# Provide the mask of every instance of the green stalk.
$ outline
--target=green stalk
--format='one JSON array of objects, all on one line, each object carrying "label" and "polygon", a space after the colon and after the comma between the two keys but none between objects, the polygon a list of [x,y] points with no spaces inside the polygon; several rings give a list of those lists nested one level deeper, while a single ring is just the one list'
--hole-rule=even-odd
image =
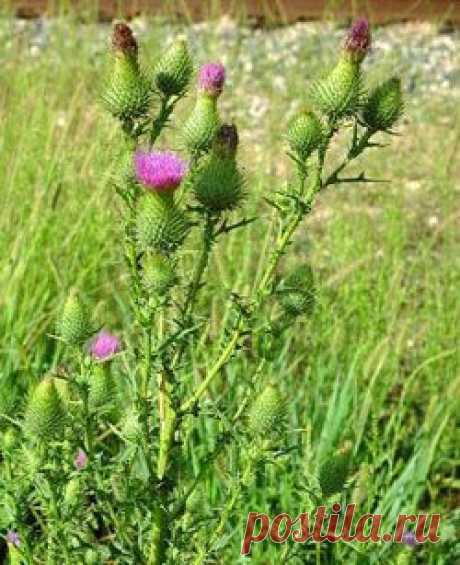
[{"label": "green stalk", "polygon": [[255,447],[253,451],[249,454],[245,463],[241,477],[234,485],[227,497],[227,501],[221,512],[219,523],[211,536],[209,541],[200,551],[194,562],[194,565],[202,565],[205,561],[214,544],[219,541],[222,536],[232,512],[239,500],[244,489],[249,485],[254,464],[259,458],[264,449],[265,445],[264,443],[258,447]]},{"label": "green stalk", "polygon": [[171,101],[171,98],[167,96],[162,96],[161,101],[160,109],[158,115],[153,122],[149,138],[149,144],[151,149],[161,133],[168,121],[173,111],[175,105],[178,99]]},{"label": "green stalk", "polygon": [[203,234],[203,245],[200,257],[196,267],[192,282],[189,288],[183,308],[182,314],[185,319],[191,309],[192,309],[199,290],[201,286],[201,281],[208,264],[210,255],[215,238],[214,229],[214,223],[209,214],[206,214],[205,224]]},{"label": "green stalk", "polygon": [[[170,513],[167,508],[169,495],[175,486],[176,478],[174,472],[167,475],[170,462],[170,457],[174,442],[175,431],[180,424],[180,420],[172,402],[173,387],[168,370],[162,370],[159,376],[159,403],[160,425],[160,441],[157,468],[157,477],[159,488],[159,499],[154,517],[154,525],[149,560],[149,564],[158,565],[164,562],[167,545],[166,540],[169,524]],[[182,311],[182,318],[185,323],[189,314],[193,308],[201,283],[204,273],[207,267],[214,239],[214,222],[207,214],[203,235],[203,248],[187,293]],[[172,363],[172,369],[178,364],[184,351],[183,343],[178,349]],[[163,335],[162,322],[160,322],[160,334]]]},{"label": "green stalk", "polygon": [[[267,266],[255,290],[255,302],[252,308],[253,313],[260,308],[265,298],[267,289],[271,283],[279,261],[289,244],[305,213],[303,209],[299,208],[292,213],[290,220],[279,236],[274,250],[270,258]],[[209,387],[211,383],[231,357],[239,341],[245,326],[243,317],[240,317],[236,326],[226,346],[217,360],[208,372],[206,376],[191,397],[184,402],[180,408],[180,413],[188,412],[198,401],[203,395]],[[319,184],[315,182],[307,198],[311,201]],[[301,180],[300,194],[304,193],[305,175],[302,173]]]},{"label": "green stalk", "polygon": [[[156,472],[158,489],[154,512],[152,537],[148,561],[149,565],[160,565],[165,562],[167,547],[167,534],[169,525],[168,498],[175,484],[175,477],[168,477],[168,481],[165,481],[170,462],[170,455],[173,447],[177,416],[172,401],[173,384],[168,369],[164,366],[159,372],[159,394],[158,398],[160,429],[159,449]],[[164,333],[164,317],[162,312],[159,319],[158,340],[160,344]]]}]

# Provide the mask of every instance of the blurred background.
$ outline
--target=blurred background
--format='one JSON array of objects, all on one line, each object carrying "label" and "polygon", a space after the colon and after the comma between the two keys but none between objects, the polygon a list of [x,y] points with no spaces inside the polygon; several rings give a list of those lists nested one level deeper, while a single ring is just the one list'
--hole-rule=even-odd
[{"label": "blurred background", "polygon": [[[367,15],[374,25],[372,50],[364,65],[368,87],[395,74],[402,77],[407,109],[397,131],[385,149],[367,153],[354,169],[390,181],[382,184],[342,186],[322,194],[285,260],[287,268],[305,260],[312,263],[318,284],[318,305],[308,325],[292,328],[269,377],[281,379],[288,393],[296,390],[289,416],[293,429],[307,429],[311,440],[336,444],[352,430],[357,430],[373,455],[368,491],[386,512],[420,509],[442,512],[445,517],[445,544],[424,550],[421,562],[452,563],[456,560],[455,529],[459,519],[458,436],[455,419],[459,407],[460,270],[460,1],[389,0],[354,2],[307,0],[228,2],[87,1],[3,0],[0,11],[0,380],[13,377],[26,387],[59,361],[52,335],[55,317],[70,287],[80,287],[98,319],[121,334],[129,316],[125,271],[119,244],[121,226],[112,184],[121,142],[117,125],[101,110],[99,95],[107,64],[108,41],[112,19],[128,18],[140,42],[144,68],[152,68],[160,52],[179,35],[187,36],[197,64],[218,59],[227,66],[228,82],[219,106],[224,120],[236,122],[241,133],[241,160],[249,180],[248,215],[257,210],[260,219],[243,233],[233,234],[212,260],[209,291],[200,298],[215,325],[225,311],[226,289],[248,290],[245,286],[257,269],[260,251],[270,245],[266,229],[272,213],[261,199],[284,183],[290,167],[282,134],[289,118],[304,105],[309,81],[334,62],[346,26],[353,17]],[[273,473],[273,482],[248,496],[248,506],[296,512],[292,476]],[[193,93],[186,99],[161,146],[177,149],[177,131],[193,102]],[[232,364],[214,393],[230,391],[244,372],[244,362]],[[335,140],[334,154],[343,152],[345,140]],[[218,501],[219,486],[208,486]],[[228,555],[236,555],[238,536]]]}]

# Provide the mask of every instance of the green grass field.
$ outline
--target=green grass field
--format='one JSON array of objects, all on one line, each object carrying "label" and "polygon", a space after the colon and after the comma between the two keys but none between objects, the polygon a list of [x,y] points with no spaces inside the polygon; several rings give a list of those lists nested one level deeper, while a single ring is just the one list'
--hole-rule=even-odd
[{"label": "green grass field", "polygon": [[[279,383],[288,399],[289,434],[286,441],[293,455],[260,471],[225,532],[225,546],[216,563],[237,563],[247,511],[300,513],[314,505],[304,487],[311,483],[315,457],[350,438],[362,464],[350,478],[348,493],[360,482],[361,510],[380,510],[389,525],[400,512],[428,511],[442,513],[442,543],[413,550],[372,544],[295,548],[291,563],[368,563],[387,562],[454,563],[456,558],[455,530],[459,520],[458,431],[454,422],[459,409],[460,251],[460,118],[458,97],[434,93],[430,96],[407,95],[407,113],[389,147],[363,157],[368,176],[386,179],[389,183],[344,185],[321,194],[314,212],[306,221],[284,261],[290,266],[308,260],[315,269],[319,300],[311,320],[292,326],[273,363],[265,368],[267,379]],[[22,390],[61,362],[62,350],[48,334],[53,334],[55,320],[70,287],[79,287],[98,318],[121,335],[130,315],[126,274],[119,243],[121,236],[120,212],[111,182],[121,144],[118,128],[97,103],[105,59],[105,30],[93,24],[81,26],[67,20],[53,26],[46,48],[33,52],[25,33],[14,33],[10,20],[1,20],[0,87],[0,380],[14,377]],[[226,42],[209,27],[192,35],[198,61],[228,57],[229,84],[222,101],[223,115],[236,121],[241,131],[241,158],[248,175],[247,215],[257,212],[258,220],[220,245],[209,268],[210,284],[201,296],[203,315],[211,318],[206,355],[212,356],[218,344],[219,319],[226,314],[226,298],[229,288],[246,292],[271,244],[267,228],[272,211],[261,199],[283,184],[289,161],[284,154],[282,135],[288,116],[301,105],[310,79],[333,52],[318,47],[314,35],[297,38],[297,51],[286,45],[280,55],[275,46],[250,64],[242,52],[249,39]],[[212,410],[223,395],[233,397],[255,369],[250,343],[242,357],[228,365],[205,404]],[[217,462],[217,472],[205,484],[204,525],[209,528],[224,499],[229,478]],[[143,35],[143,61],[153,63],[165,37],[171,37],[171,27],[151,23]],[[266,542],[255,549],[251,561],[262,564],[283,562],[288,550]],[[202,445],[212,444],[218,425],[196,430],[196,449],[190,450],[190,466],[195,464]],[[373,64],[372,78],[387,76],[398,63],[398,52]],[[191,102],[186,100],[170,130],[170,140]],[[199,382],[204,359],[197,358],[193,379]],[[193,244],[182,260],[192,263],[196,254]],[[168,135],[161,144],[169,147]]]}]

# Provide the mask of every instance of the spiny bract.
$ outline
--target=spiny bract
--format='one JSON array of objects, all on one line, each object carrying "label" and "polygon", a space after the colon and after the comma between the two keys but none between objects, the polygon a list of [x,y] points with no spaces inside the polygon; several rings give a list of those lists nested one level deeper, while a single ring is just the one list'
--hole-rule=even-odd
[{"label": "spiny bract", "polygon": [[332,122],[354,115],[358,110],[361,104],[362,98],[362,81],[360,68],[358,63],[347,57],[341,57],[335,68],[331,72],[328,76],[315,82],[312,87],[310,95],[314,106]]},{"label": "spiny bract", "polygon": [[58,324],[58,333],[60,338],[65,342],[71,345],[79,345],[91,336],[93,329],[87,311],[77,294],[72,292],[66,300],[61,318]]},{"label": "spiny bract", "polygon": [[136,217],[136,230],[138,242],[142,250],[154,250],[167,253],[175,250],[184,240],[189,230],[189,224],[183,213],[177,206],[171,196],[167,194],[161,195],[153,193],[151,194],[146,194],[139,199]]},{"label": "spiny bract", "polygon": [[114,401],[116,394],[116,387],[109,364],[96,364],[88,378],[89,390],[88,400],[90,408],[94,410],[101,407],[105,406]]},{"label": "spiny bract", "polygon": [[52,377],[45,377],[36,387],[32,393],[27,404],[24,420],[24,432],[32,441],[48,440],[59,435],[63,435],[66,416],[66,411],[62,400],[55,386],[55,379]]},{"label": "spiny bract", "polygon": [[286,314],[295,317],[305,314],[308,315],[312,313],[315,301],[315,288],[313,272],[309,265],[301,265],[294,270],[291,274],[287,276],[277,291],[281,305]]},{"label": "spiny bract", "polygon": [[219,212],[236,208],[240,203],[243,197],[244,179],[237,166],[235,159],[222,157],[213,154],[207,157],[201,165],[193,178],[193,191],[199,203],[205,208],[212,212]]},{"label": "spiny bract", "polygon": [[220,124],[217,108],[216,98],[210,96],[205,93],[199,93],[196,104],[183,128],[182,135],[184,145],[191,154],[196,154],[208,150]]},{"label": "spiny bract", "polygon": [[149,253],[144,258],[142,264],[142,278],[145,288],[151,293],[156,293],[159,295],[163,295],[176,283],[176,274],[173,262],[170,258],[158,253]]},{"label": "spiny bract", "polygon": [[172,45],[161,57],[155,69],[154,76],[154,85],[166,96],[180,95],[184,93],[190,81],[191,76],[193,72],[193,63],[185,41],[179,40]]},{"label": "spiny bract", "polygon": [[318,148],[322,140],[322,126],[320,121],[316,115],[310,111],[305,111],[296,115],[290,122],[288,126],[287,136],[287,140],[291,150],[303,161],[308,158],[313,151]]},{"label": "spiny bract", "polygon": [[351,460],[350,455],[351,447],[347,447],[338,451],[323,462],[319,469],[319,481],[322,492],[324,496],[330,496],[341,491],[342,491],[349,474]]},{"label": "spiny bract", "polygon": [[263,390],[255,400],[249,411],[248,418],[248,430],[254,434],[263,435],[273,432],[273,428],[279,423],[284,413],[285,408],[283,399],[278,388],[273,385],[269,384]]},{"label": "spiny bract", "polygon": [[401,82],[399,78],[391,78],[375,88],[371,93],[363,109],[363,119],[370,129],[374,131],[383,130],[390,130],[392,127],[402,115],[404,108],[401,86]]},{"label": "spiny bract", "polygon": [[110,79],[102,95],[103,102],[110,113],[115,117],[123,121],[131,120],[142,117],[148,113],[150,107],[151,97],[150,87],[148,81],[139,68],[137,61],[131,56],[114,56],[114,68]]}]

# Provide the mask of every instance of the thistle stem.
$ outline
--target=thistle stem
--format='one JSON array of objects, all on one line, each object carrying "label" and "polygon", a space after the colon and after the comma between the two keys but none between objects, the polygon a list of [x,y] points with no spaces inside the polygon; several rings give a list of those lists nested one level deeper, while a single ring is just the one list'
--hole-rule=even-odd
[{"label": "thistle stem", "polygon": [[[280,259],[284,253],[291,240],[294,233],[305,215],[305,209],[299,208],[293,212],[290,220],[286,226],[279,235],[275,249],[271,256],[266,269],[259,282],[255,291],[255,302],[250,311],[257,311],[265,299],[267,289],[271,282]],[[244,329],[244,320],[241,315],[226,346],[217,360],[208,372],[206,376],[191,397],[182,404],[179,410],[182,413],[188,412],[198,401],[203,395],[209,387],[211,383],[231,357],[238,343]],[[307,198],[310,202],[315,193],[318,186],[316,181]],[[300,193],[303,193],[305,181],[305,175],[302,174],[301,181]]]},{"label": "thistle stem", "polygon": [[195,560],[193,565],[202,565],[205,561],[214,544],[220,539],[228,523],[229,518],[232,512],[239,500],[243,491],[250,482],[251,474],[253,470],[254,464],[259,457],[264,448],[256,447],[253,452],[249,454],[245,463],[240,479],[236,481],[227,497],[227,501],[220,514],[220,518],[218,526],[214,531],[208,542],[203,548]]},{"label": "thistle stem", "polygon": [[321,189],[333,184],[340,182],[339,175],[348,165],[351,161],[358,157],[368,146],[369,139],[370,139],[374,132],[368,129],[367,128],[359,140],[356,140],[355,136],[354,136],[352,145],[350,149],[345,158],[327,178],[324,182],[321,183]]},{"label": "thistle stem", "polygon": [[170,116],[174,108],[176,102],[175,100],[171,101],[171,98],[166,96],[162,96],[161,101],[160,109],[157,117],[154,119],[150,133],[150,137],[149,142],[150,149],[152,148],[169,119]]}]

